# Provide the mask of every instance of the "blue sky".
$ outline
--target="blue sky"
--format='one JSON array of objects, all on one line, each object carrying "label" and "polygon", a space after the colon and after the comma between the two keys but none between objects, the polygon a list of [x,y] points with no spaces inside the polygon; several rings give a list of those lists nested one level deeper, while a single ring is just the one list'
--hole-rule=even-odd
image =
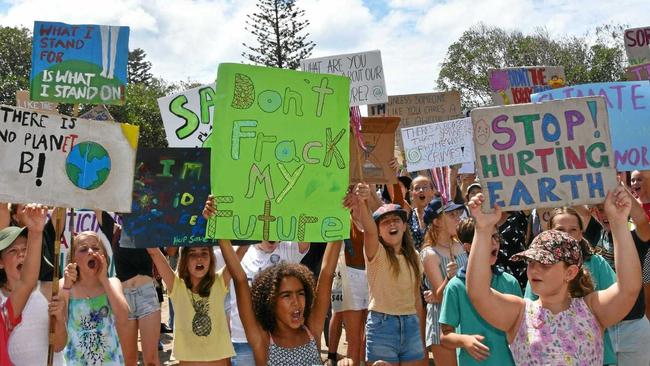
[{"label": "blue sky", "polygon": [[[308,29],[311,38],[317,45],[312,55],[316,57],[377,49],[381,50],[388,94],[420,93],[434,90],[440,63],[444,60],[447,48],[469,27],[480,22],[491,25],[528,32],[540,26],[546,27],[552,36],[581,35],[600,24],[615,23],[638,27],[650,25],[647,0],[592,0],[587,7],[584,1],[545,0],[297,0],[298,7],[304,9],[311,24]],[[255,43],[251,35],[244,30],[246,15],[256,10],[255,0],[145,0],[14,0],[0,2],[0,25],[9,26],[21,24],[31,28],[35,19],[81,24],[127,25],[131,27],[130,48],[143,47],[152,63],[154,74],[170,81],[191,80],[207,83],[214,81],[218,64],[222,62],[242,62],[242,42]]]}]

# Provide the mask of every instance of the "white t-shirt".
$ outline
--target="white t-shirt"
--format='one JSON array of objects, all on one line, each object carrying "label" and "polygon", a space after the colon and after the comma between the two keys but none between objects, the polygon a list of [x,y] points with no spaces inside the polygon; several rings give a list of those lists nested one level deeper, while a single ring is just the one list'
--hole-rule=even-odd
[{"label": "white t-shirt", "polygon": [[[274,251],[269,253],[264,252],[255,245],[250,247],[242,259],[241,264],[247,276],[250,285],[257,274],[265,269],[281,262],[295,263],[299,263],[306,254],[299,251],[299,244],[296,242],[289,242],[281,241]],[[241,320],[239,315],[233,281],[231,280],[230,286],[231,302],[230,316],[231,338],[233,343],[248,343]]]}]

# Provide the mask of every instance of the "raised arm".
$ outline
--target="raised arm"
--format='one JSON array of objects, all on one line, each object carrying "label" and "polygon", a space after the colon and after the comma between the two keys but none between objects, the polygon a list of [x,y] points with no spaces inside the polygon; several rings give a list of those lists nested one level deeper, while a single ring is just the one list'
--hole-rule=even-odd
[{"label": "raised arm", "polygon": [[0,202],[0,230],[5,228],[9,226],[10,222],[10,212],[8,203]]},{"label": "raised arm", "polygon": [[266,364],[269,343],[270,341],[268,332],[265,331],[255,316],[252,299],[251,290],[249,285],[247,276],[241,265],[240,260],[237,256],[233,248],[230,240],[222,239],[219,242],[224,260],[233,280],[235,288],[239,315],[243,325],[248,342],[253,350],[254,356],[257,364]]},{"label": "raised arm", "polygon": [[376,254],[379,245],[378,230],[367,204],[367,200],[370,194],[370,190],[368,185],[363,183],[358,183],[354,188],[352,200],[353,200],[353,215],[362,225],[364,233],[364,251],[368,260],[372,260]]},{"label": "raised arm", "polygon": [[475,232],[469,257],[466,280],[468,295],[472,303],[480,315],[489,323],[496,328],[508,333],[508,337],[511,341],[525,306],[524,300],[515,296],[500,293],[490,287],[492,275],[489,262],[491,247],[491,238],[495,226],[501,218],[501,209],[496,204],[493,212],[486,214],[481,211],[481,206],[485,200],[483,194],[479,194],[470,200],[468,205],[472,215],[476,219]]},{"label": "raised arm", "polygon": [[627,225],[627,219],[631,209],[632,199],[620,185],[614,192],[608,192],[604,206],[610,226],[614,244],[614,253],[617,277],[616,283],[604,290],[594,292],[586,296],[585,300],[600,323],[605,328],[615,324],[624,318],[633,306],[639,294],[641,287],[641,265],[634,241]]},{"label": "raised arm", "polygon": [[331,289],[334,275],[341,247],[342,241],[328,242],[324,255],[321,270],[318,280],[314,302],[310,316],[308,320],[307,327],[317,339],[320,339],[320,334],[322,333],[326,316],[328,312],[331,300]]},{"label": "raised arm", "polygon": [[25,260],[20,274],[20,278],[14,287],[9,297],[11,301],[12,308],[14,316],[17,317],[21,314],[27,301],[37,282],[39,274],[41,259],[43,232],[47,219],[47,208],[39,204],[28,204],[23,209],[24,215],[23,222],[27,228],[28,232],[27,237],[27,251]]},{"label": "raised arm", "polygon": [[150,256],[152,261],[161,277],[169,293],[172,292],[176,276],[174,272],[164,256],[160,248],[148,248],[146,249]]},{"label": "raised arm", "polygon": [[116,278],[108,278],[108,263],[107,258],[100,254],[96,254],[100,264],[99,273],[99,280],[107,296],[112,312],[114,313],[117,326],[122,327],[127,326],[129,307],[123,292],[121,282]]},{"label": "raised arm", "polygon": [[[239,246],[235,251],[235,254],[239,262],[240,261],[242,260],[249,247],[248,244],[243,246]],[[227,265],[222,274],[223,280],[226,287],[229,285],[231,278],[232,280],[232,275],[229,268],[228,269]]]}]

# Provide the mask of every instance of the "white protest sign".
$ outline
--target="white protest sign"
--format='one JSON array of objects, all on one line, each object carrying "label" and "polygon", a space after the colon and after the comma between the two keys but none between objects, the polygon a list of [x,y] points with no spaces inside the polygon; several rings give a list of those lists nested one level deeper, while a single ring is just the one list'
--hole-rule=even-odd
[{"label": "white protest sign", "polygon": [[470,118],[462,118],[443,122],[439,122],[401,129],[407,164],[407,170],[410,172],[474,161],[474,152],[472,138],[472,126]]},{"label": "white protest sign", "polygon": [[582,204],[595,204],[603,202],[608,191],[617,187],[616,171],[610,133],[608,112],[603,96],[596,96],[517,105],[473,109],[471,116],[473,124],[477,171],[486,199],[482,210],[491,210],[495,203],[508,211],[550,207],[571,206]]},{"label": "white protest sign", "polygon": [[215,95],[216,83],[205,85],[167,96],[158,99],[158,103],[166,134],[169,147],[202,147],[207,138],[211,132],[213,124],[214,108],[216,104]]},{"label": "white protest sign", "polygon": [[625,29],[624,36],[625,48],[628,59],[630,65],[636,65],[650,62],[650,26],[630,29]]},{"label": "white protest sign", "polygon": [[4,174],[0,174],[0,202],[26,203],[37,202],[52,206],[76,208],[99,209],[120,212],[130,212],[135,158],[139,130],[137,126],[106,121],[102,123],[60,115],[43,113],[33,110],[0,105],[0,167]]},{"label": "white protest sign", "polygon": [[317,58],[307,59],[301,61],[301,70],[309,72],[331,74],[346,76],[351,79],[350,88],[350,106],[357,106],[371,104],[384,103],[388,103],[388,95],[386,89],[383,69],[380,50],[371,51],[339,55]]}]

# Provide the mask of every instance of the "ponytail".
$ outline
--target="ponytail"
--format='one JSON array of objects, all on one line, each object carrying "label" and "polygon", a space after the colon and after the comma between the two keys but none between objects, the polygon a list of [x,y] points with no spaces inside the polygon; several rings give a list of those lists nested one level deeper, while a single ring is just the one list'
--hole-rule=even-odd
[{"label": "ponytail", "polygon": [[581,267],[575,277],[569,282],[569,293],[572,298],[578,298],[583,297],[595,291],[594,284],[591,276],[589,272],[586,268]]}]

